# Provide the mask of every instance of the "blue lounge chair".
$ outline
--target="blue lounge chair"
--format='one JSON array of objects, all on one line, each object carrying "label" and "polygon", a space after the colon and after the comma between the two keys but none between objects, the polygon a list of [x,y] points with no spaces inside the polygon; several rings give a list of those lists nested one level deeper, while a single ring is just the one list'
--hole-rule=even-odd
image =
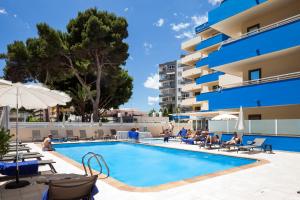
[{"label": "blue lounge chair", "polygon": [[255,149],[253,148],[258,148],[262,150],[263,148],[263,146],[266,140],[266,138],[255,138],[253,142],[249,145],[239,146],[237,150],[237,152],[238,154],[238,151],[243,150],[250,151]]}]

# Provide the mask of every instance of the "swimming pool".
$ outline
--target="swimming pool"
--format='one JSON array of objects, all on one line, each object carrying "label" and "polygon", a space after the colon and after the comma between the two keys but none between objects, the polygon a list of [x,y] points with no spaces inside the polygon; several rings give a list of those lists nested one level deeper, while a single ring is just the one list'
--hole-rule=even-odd
[{"label": "swimming pool", "polygon": [[[61,154],[74,160],[80,163],[83,155],[88,152],[94,152],[103,155],[110,169],[110,176],[117,180],[126,184],[127,185],[137,187],[150,187],[182,180],[213,173],[249,164],[256,162],[256,160],[250,159],[219,155],[206,153],[189,151],[138,144],[133,144],[121,142],[100,142],[98,143],[89,143],[59,144],[55,145],[56,151]],[[94,170],[100,170],[94,162],[92,166]]]}]

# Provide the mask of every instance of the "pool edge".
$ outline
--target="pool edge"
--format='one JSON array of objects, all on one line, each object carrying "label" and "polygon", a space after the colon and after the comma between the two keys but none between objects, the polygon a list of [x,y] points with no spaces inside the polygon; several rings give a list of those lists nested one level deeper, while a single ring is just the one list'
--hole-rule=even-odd
[{"label": "pool edge", "polygon": [[[256,160],[256,162],[241,166],[236,167],[229,169],[216,172],[209,174],[194,177],[164,184],[148,187],[136,187],[128,185],[112,177],[109,177],[105,179],[101,179],[101,177],[97,178],[100,180],[116,188],[124,191],[133,192],[157,192],[178,187],[197,182],[224,175],[225,175],[240,171],[247,169],[256,167],[264,165],[269,163],[271,162],[265,159],[249,158],[240,156],[236,156],[226,155],[229,156],[239,158],[243,158]],[[59,153],[54,151],[52,151],[48,152],[52,154],[55,156],[76,167],[84,171],[84,170],[83,166],[79,163]],[[183,149],[179,148],[169,147],[165,147],[157,145],[148,145],[151,146],[159,146],[159,147],[175,149],[189,151],[198,152],[202,152],[200,151],[196,151]],[[98,171],[94,170],[92,170],[94,174],[100,173]],[[223,154],[212,153],[212,154],[223,155]]]}]

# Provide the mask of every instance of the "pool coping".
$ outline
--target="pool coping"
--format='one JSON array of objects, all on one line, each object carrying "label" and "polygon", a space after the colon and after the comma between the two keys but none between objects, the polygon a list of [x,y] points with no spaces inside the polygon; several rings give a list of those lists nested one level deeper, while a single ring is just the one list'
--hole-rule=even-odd
[{"label": "pool coping", "polygon": [[[185,179],[178,181],[162,184],[156,186],[144,187],[137,187],[128,185],[112,177],[109,177],[105,179],[98,177],[98,179],[116,188],[124,191],[133,192],[158,192],[164,190],[170,189],[181,186],[209,179],[220,176],[229,174],[247,169],[256,167],[264,165],[271,162],[265,159],[251,158],[240,156],[226,155],[218,153],[208,152],[193,150],[184,149],[173,147],[167,147],[159,145],[147,144],[139,144],[142,145],[155,146],[165,148],[181,150],[187,151],[207,153],[212,154],[232,157],[249,159],[256,160],[256,162],[249,164],[220,171],[204,175],[196,176],[191,178]],[[48,152],[52,154],[57,157],[58,157],[68,163],[84,171],[83,166],[79,163],[57,152],[53,151]],[[99,172],[93,169],[93,174],[98,174]],[[103,141],[106,142],[119,142],[117,141]],[[70,144],[72,143],[67,143]]]}]

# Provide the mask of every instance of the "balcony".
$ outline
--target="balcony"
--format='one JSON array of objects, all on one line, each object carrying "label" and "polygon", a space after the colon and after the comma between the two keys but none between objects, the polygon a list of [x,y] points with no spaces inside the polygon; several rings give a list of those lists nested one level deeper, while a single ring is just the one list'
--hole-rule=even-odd
[{"label": "balcony", "polygon": [[167,93],[163,94],[159,94],[159,97],[171,97],[175,96],[175,93]]},{"label": "balcony", "polygon": [[235,109],[241,106],[246,107],[254,107],[277,106],[282,106],[287,105],[300,104],[300,96],[298,91],[300,83],[300,71],[295,73],[287,74],[283,75],[270,77],[252,81],[247,81],[242,83],[230,85],[226,86],[226,88],[218,91],[206,93],[202,93],[196,97],[197,101],[208,101],[210,110]]},{"label": "balcony", "polygon": [[195,30],[196,34],[197,34],[206,30],[210,27],[210,23],[209,22],[205,22],[207,23],[204,23],[196,27]]},{"label": "balcony", "polygon": [[212,52],[209,56],[209,68],[217,67],[231,63],[252,58],[257,57],[287,49],[294,47],[300,46],[299,34],[300,30],[300,15],[298,15],[293,17],[271,25],[262,28],[258,30],[244,35],[238,39],[225,41],[219,51]]},{"label": "balcony", "polygon": [[182,87],[182,91],[185,92],[187,92],[198,91],[202,89],[202,86],[201,85],[197,85],[194,83],[190,83],[192,84],[187,84]]},{"label": "balcony", "polygon": [[190,98],[187,98],[181,101],[181,105],[184,106],[191,106],[195,104],[196,102],[196,98],[194,97]]},{"label": "balcony", "polygon": [[223,34],[218,34],[214,36],[202,41],[201,43],[196,46],[196,51],[200,51],[199,50],[219,44],[224,41],[228,39],[229,37],[227,35]]},{"label": "balcony", "polygon": [[195,62],[199,60],[202,56],[202,53],[198,51],[193,53],[192,53],[185,56],[186,57],[181,58],[181,63],[187,65],[194,66]]},{"label": "balcony", "polygon": [[210,82],[217,81],[219,80],[219,76],[223,75],[225,73],[221,72],[216,72],[214,73],[208,74],[200,77],[196,79],[196,84],[201,84]]},{"label": "balcony", "polygon": [[196,66],[197,68],[207,66],[209,65],[209,56],[203,58],[202,59],[197,62],[196,61]]},{"label": "balcony", "polygon": [[167,85],[163,85],[158,88],[160,89],[170,89],[175,88],[175,84],[165,84]]},{"label": "balcony", "polygon": [[183,78],[187,78],[192,79],[200,76],[200,75],[202,71],[201,69],[197,68],[193,68],[185,71],[183,71],[182,76]]},{"label": "balcony", "polygon": [[208,16],[209,20],[208,24],[212,25],[229,18],[242,12],[251,8],[259,5],[262,3],[266,2],[268,0],[244,0],[240,1],[236,0],[226,0],[222,2],[219,7],[209,12]]},{"label": "balcony", "polygon": [[199,36],[197,36],[189,40],[184,42],[181,44],[181,48],[182,50],[191,51],[195,51],[195,49],[196,45],[200,43],[202,40],[203,39]]},{"label": "balcony", "polygon": [[175,79],[175,75],[171,76],[165,76],[160,78],[159,82],[172,81],[176,80]]}]

